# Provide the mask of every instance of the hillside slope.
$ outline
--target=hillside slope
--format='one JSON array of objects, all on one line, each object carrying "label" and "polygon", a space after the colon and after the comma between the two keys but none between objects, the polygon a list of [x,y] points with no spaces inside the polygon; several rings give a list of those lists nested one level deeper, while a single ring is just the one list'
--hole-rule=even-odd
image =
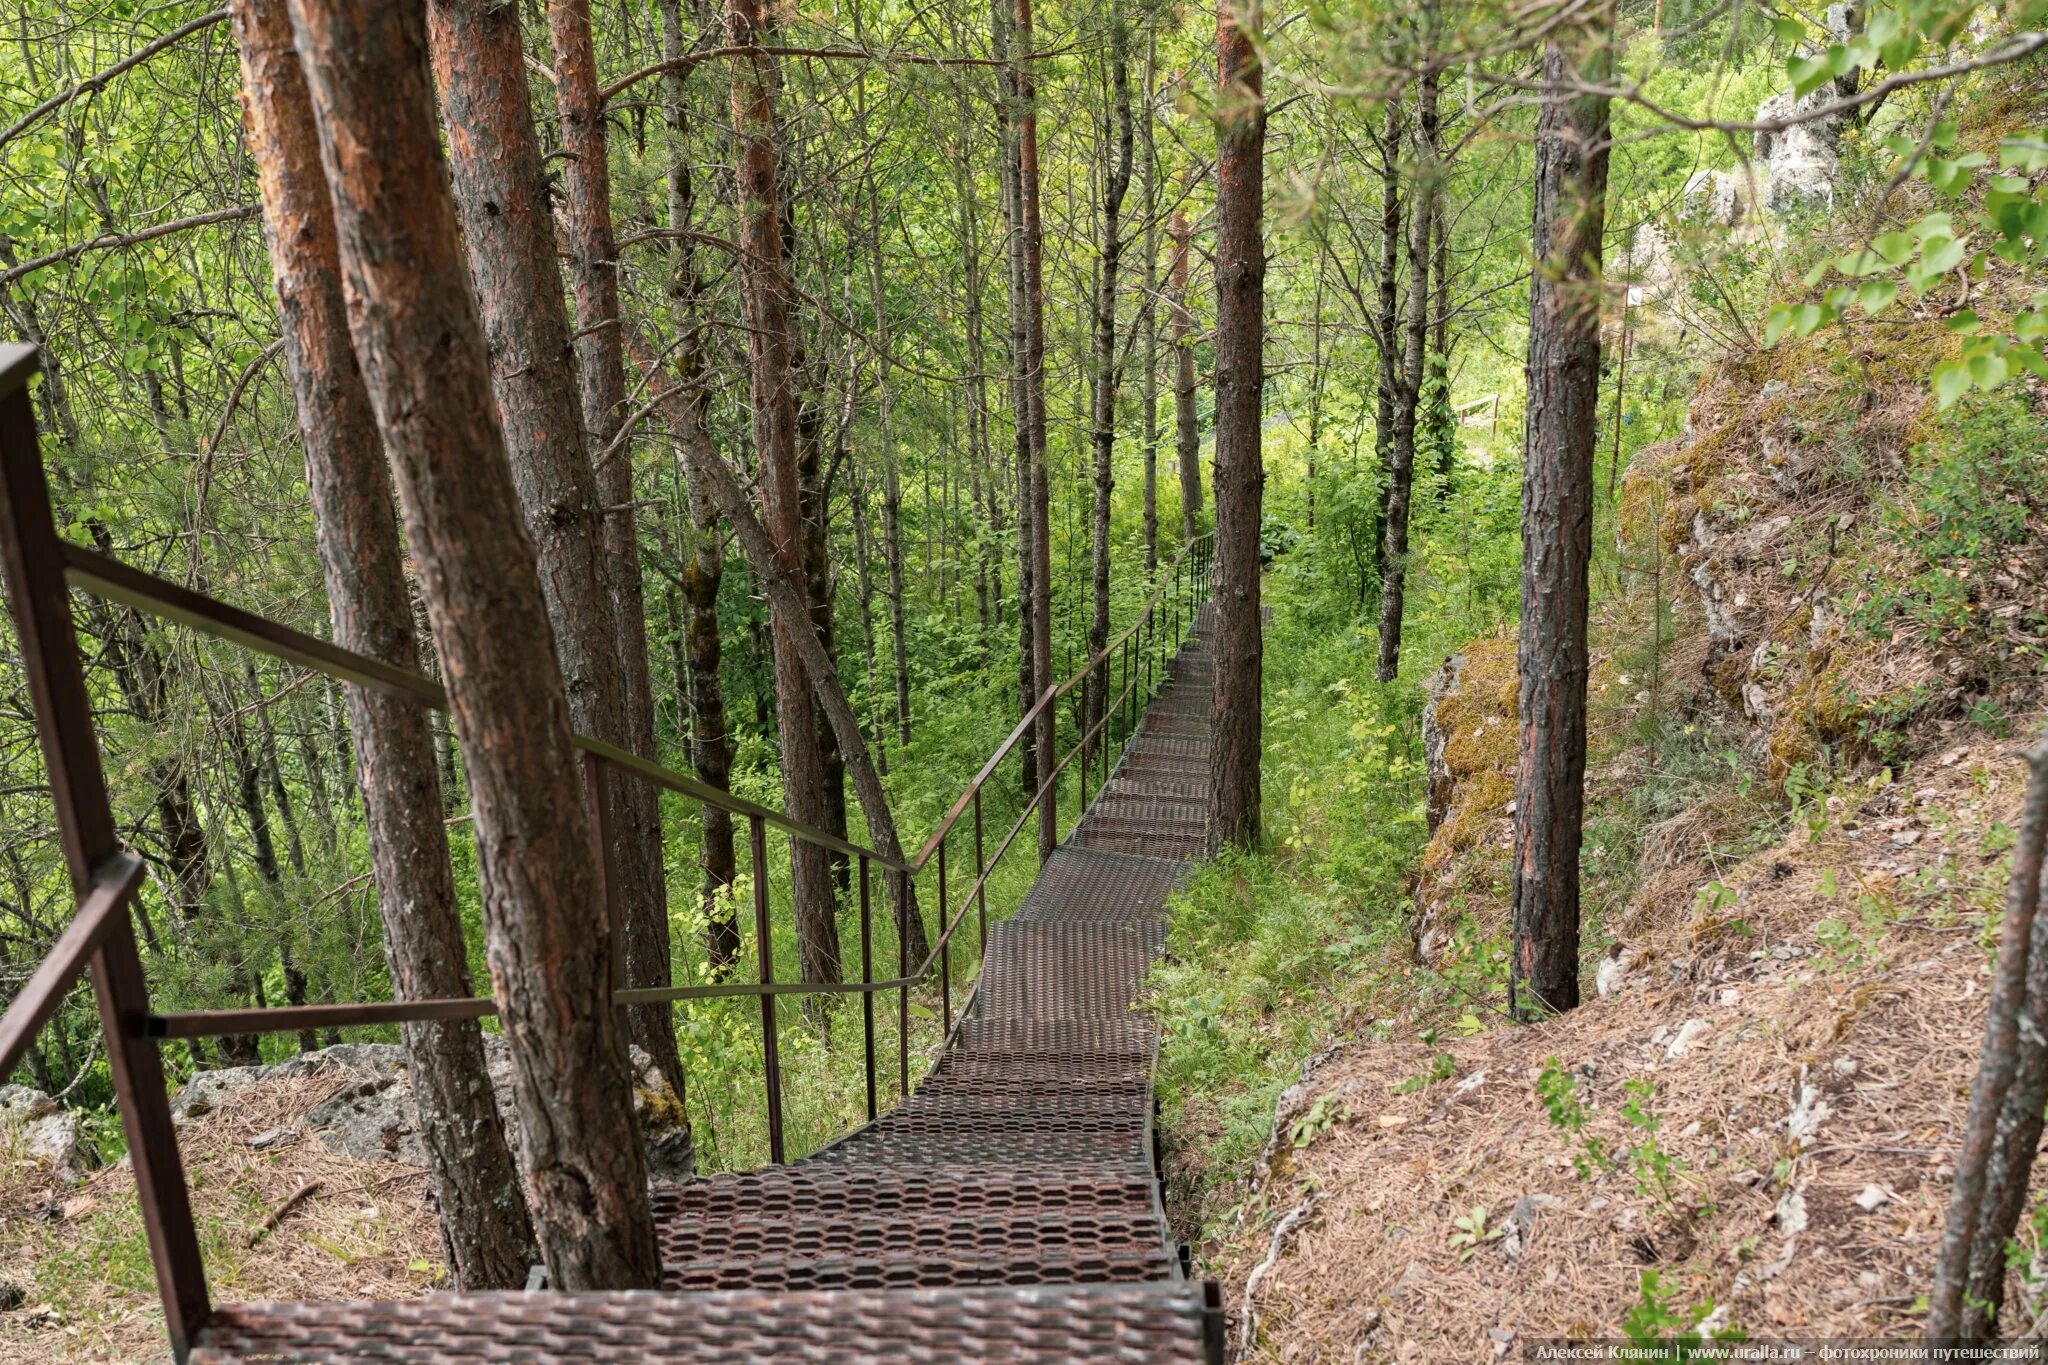
[{"label": "hillside slope", "polygon": [[[2041,392],[2031,383],[1936,416],[1924,395],[1928,361],[1949,343],[1938,319],[1903,317],[1876,336],[1827,337],[1723,362],[1700,385],[1682,438],[1638,453],[1621,498],[1618,583],[1595,620],[1593,771],[1589,774],[1587,971],[1599,993],[1571,1016],[1532,1028],[1511,1027],[1500,1010],[1514,751],[1513,639],[1475,640],[1430,685],[1429,844],[1420,858],[1408,967],[1389,955],[1351,1003],[1344,1027],[1282,1099],[1255,1178],[1214,1187],[1186,1221],[1231,1287],[1235,1336],[1251,1358],[1445,1360],[1503,1356],[1525,1338],[1662,1335],[1694,1321],[1760,1336],[1895,1337],[1913,1331],[1928,1283],[1988,982],[1986,922],[2001,904],[2022,777],[2018,739],[2039,727],[2048,578]],[[2032,1324],[2042,1311],[2031,1275],[2015,1275],[2010,1321]]]}]

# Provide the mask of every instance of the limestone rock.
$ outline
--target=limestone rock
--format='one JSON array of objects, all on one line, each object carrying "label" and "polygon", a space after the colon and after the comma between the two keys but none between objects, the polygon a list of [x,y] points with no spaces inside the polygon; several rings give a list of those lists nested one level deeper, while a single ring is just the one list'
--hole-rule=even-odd
[{"label": "limestone rock", "polygon": [[1465,662],[1463,654],[1452,654],[1425,685],[1425,704],[1422,721],[1426,775],[1425,806],[1428,835],[1434,836],[1450,810],[1454,781],[1446,756],[1449,735],[1438,720],[1438,708],[1443,699],[1457,690]]},{"label": "limestone rock", "polygon": [[[1834,202],[1834,184],[1839,165],[1840,115],[1812,119],[1781,131],[1757,133],[1756,154],[1766,174],[1765,207],[1775,215],[1810,205],[1832,210]],[[1831,83],[1825,83],[1802,98],[1784,90],[1765,99],[1756,112],[1759,123],[1800,116],[1835,101],[1839,96]]]},{"label": "limestone rock", "polygon": [[79,1120],[45,1093],[22,1085],[0,1085],[0,1150],[46,1163],[65,1180],[77,1180],[86,1169],[97,1164],[97,1153],[83,1140]]}]

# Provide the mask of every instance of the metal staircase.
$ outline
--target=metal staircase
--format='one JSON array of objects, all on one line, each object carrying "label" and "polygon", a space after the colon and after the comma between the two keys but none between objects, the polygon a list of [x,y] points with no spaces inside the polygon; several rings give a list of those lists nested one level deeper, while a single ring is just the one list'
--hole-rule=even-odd
[{"label": "metal staircase", "polygon": [[[490,996],[156,1012],[133,921],[144,865],[120,840],[73,614],[77,593],[117,603],[413,706],[447,708],[439,682],[230,605],[61,536],[27,390],[38,361],[32,348],[0,346],[0,563],[76,903],[75,917],[0,1016],[0,1079],[11,1071],[82,976],[91,975],[173,1358],[182,1361],[908,1360],[1221,1361],[1222,1317],[1215,1285],[1189,1280],[1160,1206],[1151,1081],[1159,1035],[1133,1005],[1165,935],[1164,903],[1205,844],[1210,678],[1207,537],[1184,545],[1130,625],[1075,676],[1042,692],[914,856],[860,847],[643,757],[579,735],[594,839],[602,846],[606,783],[649,782],[745,821],[752,860],[754,981],[612,989],[614,1006],[726,996],[758,999],[770,1167],[656,1188],[652,1195],[665,1271],[658,1291],[440,1294],[408,1302],[214,1303],[164,1082],[163,1041],[490,1017]],[[859,993],[869,1123],[785,1166],[776,1011],[788,996]],[[858,865],[859,980],[815,986],[774,977],[769,829],[841,854]],[[990,853],[984,848],[983,791],[1036,725],[1043,739],[1092,672],[1108,702],[1053,767]],[[988,925],[987,881],[1030,821],[1057,830],[1060,776],[1077,777],[1085,813],[1010,920]],[[904,903],[929,870],[940,931],[923,961],[878,980],[871,956],[871,871]],[[947,1036],[935,1066],[911,1091],[911,992],[928,989]],[[896,996],[898,1105],[882,1113],[877,1084],[876,998]],[[956,1020],[951,969],[971,927],[984,970]],[[948,848],[971,835],[973,884],[949,903]],[[621,906],[609,895],[592,928],[619,935]]]}]

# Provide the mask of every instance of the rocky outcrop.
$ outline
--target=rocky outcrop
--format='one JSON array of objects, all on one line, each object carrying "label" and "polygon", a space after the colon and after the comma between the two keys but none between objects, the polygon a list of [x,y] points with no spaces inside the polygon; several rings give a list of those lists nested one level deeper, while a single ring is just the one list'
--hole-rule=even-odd
[{"label": "rocky outcrop", "polygon": [[25,1158],[46,1164],[61,1178],[73,1182],[98,1163],[96,1151],[84,1141],[79,1118],[42,1091],[19,1085],[0,1085],[0,1151],[11,1157]]},{"label": "rocky outcrop", "polygon": [[1515,719],[1517,704],[1516,643],[1507,637],[1473,640],[1427,682],[1424,718],[1426,809],[1430,836],[1418,874],[1411,934],[1419,959],[1436,966],[1462,919],[1472,916],[1487,922],[1499,916],[1503,903],[1496,873],[1501,858],[1465,856],[1484,847],[1512,848],[1512,829],[1507,813],[1513,797],[1517,751]]},{"label": "rocky outcrop", "polygon": [[1824,84],[1801,98],[1786,90],[1770,96],[1758,107],[1756,121],[1762,123],[1785,119],[1802,119],[1791,128],[1757,133],[1756,154],[1765,179],[1764,206],[1775,215],[1805,207],[1833,208],[1835,179],[1839,168],[1840,115],[1813,117],[1813,112],[1839,99],[1833,84]]},{"label": "rocky outcrop", "polygon": [[[362,1161],[396,1161],[424,1167],[428,1159],[404,1047],[390,1044],[347,1044],[305,1053],[273,1065],[224,1069],[196,1074],[173,1100],[173,1119],[182,1122],[208,1114],[241,1092],[270,1081],[332,1074],[337,1086],[302,1116],[295,1128],[315,1135],[329,1147]],[[647,1146],[651,1181],[676,1180],[694,1174],[694,1143],[684,1107],[668,1088],[648,1056],[635,1047],[635,1104]],[[519,1138],[510,1047],[500,1035],[485,1035],[486,1064],[499,1109],[515,1144]],[[290,1133],[259,1134],[281,1141]]]},{"label": "rocky outcrop", "polygon": [[1806,208],[1832,209],[1839,167],[1842,115],[1815,116],[1815,112],[1839,98],[1832,83],[1800,97],[1787,90],[1769,96],[1759,105],[1754,119],[1761,124],[1797,119],[1793,126],[1756,133],[1753,161],[1731,170],[1703,168],[1689,176],[1681,194],[1678,217],[1685,223],[1732,234],[1740,241],[1755,235],[1766,215],[1779,216]]},{"label": "rocky outcrop", "polygon": [[1433,838],[1449,812],[1454,782],[1447,758],[1448,735],[1439,718],[1439,705],[1445,697],[1456,691],[1464,663],[1463,654],[1452,654],[1425,685],[1425,704],[1422,720],[1426,779],[1425,804],[1428,834]]}]

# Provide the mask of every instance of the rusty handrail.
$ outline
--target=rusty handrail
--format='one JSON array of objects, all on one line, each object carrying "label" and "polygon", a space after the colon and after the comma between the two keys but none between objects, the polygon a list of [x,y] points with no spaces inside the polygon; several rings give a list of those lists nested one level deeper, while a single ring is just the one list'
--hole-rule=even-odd
[{"label": "rusty handrail", "polygon": [[[342,681],[368,687],[433,710],[446,711],[450,703],[442,685],[425,676],[355,652],[223,602],[70,541],[59,540],[69,584],[85,592],[190,626],[214,637]],[[571,736],[576,747],[657,784],[738,815],[760,818],[798,838],[850,856],[863,857],[893,870],[912,871],[911,865],[805,825],[772,808],[748,800],[580,732]]]},{"label": "rusty handrail", "polygon": [[[996,867],[1077,754],[1084,752],[1139,686],[1133,674],[1091,729],[1060,757],[989,858],[982,862],[977,878],[917,968],[888,979],[837,983],[723,983],[715,985],[624,988],[611,992],[615,1007],[704,999],[881,993],[926,982],[971,905],[978,903]],[[173,1039],[491,1017],[498,1011],[492,996],[474,996],[401,1001],[273,1006],[151,1014],[146,1022],[150,1037]],[[952,816],[911,863],[896,862],[783,817],[769,808],[735,797],[724,808],[805,834],[815,833],[820,844],[909,876],[917,876],[950,831]],[[956,814],[968,808],[984,782],[1045,705],[1066,693],[1148,621],[1161,593],[1156,590],[1138,619],[1067,682],[1047,689],[956,804]],[[604,743],[578,736],[576,741],[590,753],[689,795],[718,790]],[[281,651],[306,637],[261,618],[249,618],[278,633],[261,637],[254,628],[238,627],[241,634],[265,640],[264,651],[288,662],[305,662]],[[426,704],[445,706],[445,695],[436,683],[430,700],[423,688],[410,693]],[[1206,534],[1188,543],[1172,567],[1209,538]],[[129,570],[129,582],[155,577]],[[180,588],[181,595],[222,606]],[[401,679],[411,676],[382,665]]]},{"label": "rusty handrail", "polygon": [[[440,711],[449,709],[445,688],[434,680],[256,615],[73,542],[60,540],[67,582],[84,592],[169,619],[276,659]],[[1206,532],[1183,545],[1132,622],[1066,680],[1047,688],[985,763],[911,859],[905,861],[853,843],[619,747],[580,733],[572,736],[576,746],[642,778],[696,800],[750,818],[757,816],[793,837],[850,857],[865,857],[878,866],[919,876],[982,788],[1046,708],[1078,686],[1153,618],[1169,578],[1212,535]]]},{"label": "rusty handrail", "polygon": [[126,912],[145,871],[141,858],[125,849],[107,860],[95,875],[94,884],[80,904],[72,920],[0,1017],[0,1077],[9,1076],[82,973],[106,936]]}]

